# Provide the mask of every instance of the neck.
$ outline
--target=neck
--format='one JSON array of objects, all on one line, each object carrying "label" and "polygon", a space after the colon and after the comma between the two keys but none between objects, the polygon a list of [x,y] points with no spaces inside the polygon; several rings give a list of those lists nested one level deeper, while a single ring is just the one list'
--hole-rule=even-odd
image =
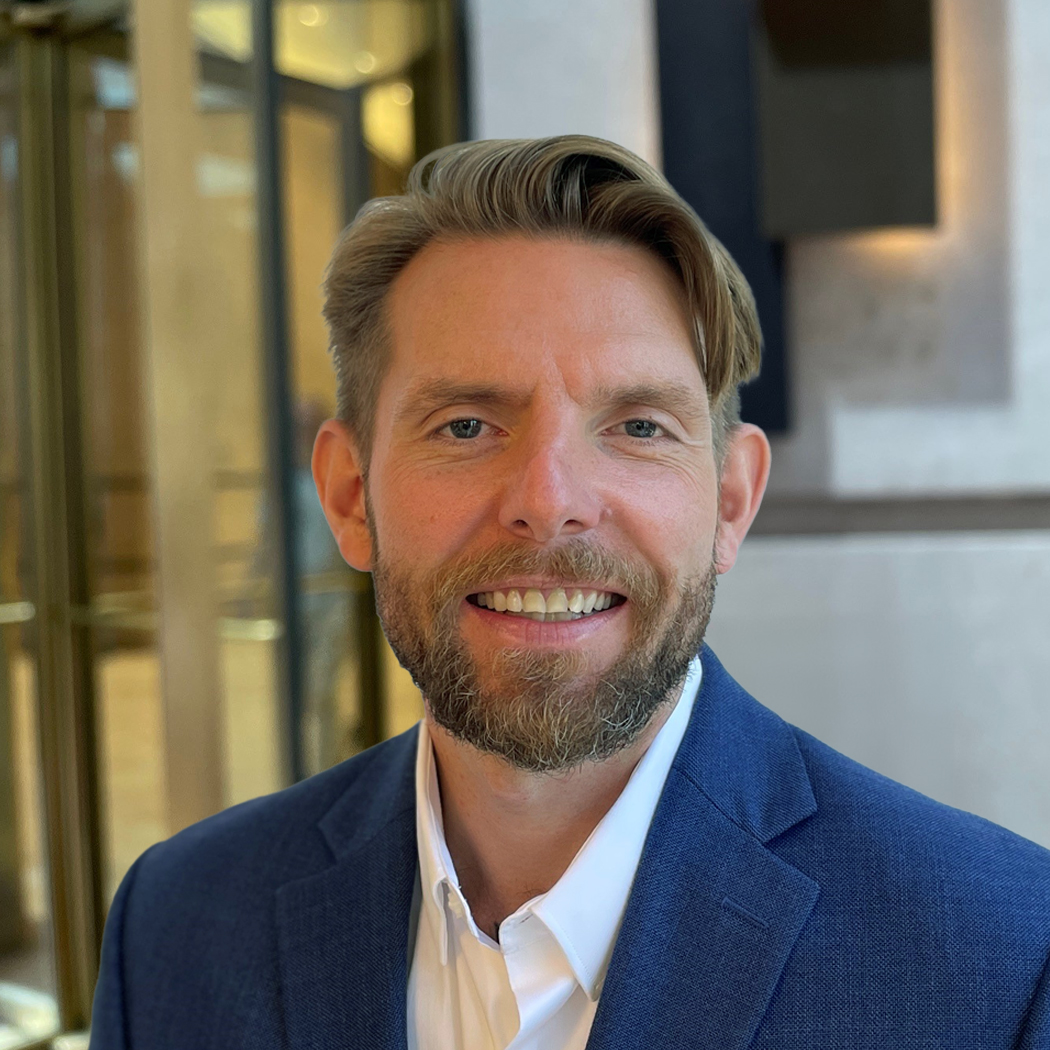
[{"label": "neck", "polygon": [[445,838],[463,891],[477,925],[495,938],[499,923],[530,899],[550,889],[562,875],[586,840],[622,792],[635,768],[674,708],[674,702],[663,704],[638,739],[617,754],[564,773],[540,774],[520,770],[497,756],[484,753],[448,733],[426,716],[438,773]]}]

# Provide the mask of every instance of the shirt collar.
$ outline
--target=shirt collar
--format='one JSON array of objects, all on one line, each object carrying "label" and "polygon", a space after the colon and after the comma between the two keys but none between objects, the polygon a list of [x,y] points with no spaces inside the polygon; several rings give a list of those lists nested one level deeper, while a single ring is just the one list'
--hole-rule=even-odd
[{"label": "shirt collar", "polygon": [[561,878],[547,893],[533,902],[533,909],[558,941],[582,988],[593,1002],[598,998],[627,903],[648,831],[674,757],[683,738],[702,676],[699,659],[693,661],[677,704],[639,762],[617,800],[596,827]]},{"label": "shirt collar", "polygon": [[[532,911],[553,934],[586,995],[593,1001],[598,999],[648,831],[669,771],[688,724],[702,674],[700,658],[692,660],[679,700],[631,775],[620,796],[593,831],[563,875],[548,892],[526,903],[520,911]],[[448,964],[448,902],[456,896],[475,936],[480,936],[461,891],[444,835],[437,771],[429,733],[424,719],[419,725],[415,778],[417,843],[423,899],[422,914],[432,925],[443,966]]]},{"label": "shirt collar", "polygon": [[445,966],[448,962],[448,938],[447,895],[460,894],[458,880],[445,838],[436,768],[430,736],[424,718],[419,724],[415,778],[417,847],[423,896],[421,914],[432,924],[439,948],[441,964]]}]

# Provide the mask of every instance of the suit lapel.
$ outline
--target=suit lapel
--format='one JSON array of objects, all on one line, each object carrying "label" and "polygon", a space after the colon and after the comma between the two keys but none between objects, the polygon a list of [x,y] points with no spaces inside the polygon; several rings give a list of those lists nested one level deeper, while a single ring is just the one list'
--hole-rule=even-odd
[{"label": "suit lapel", "polygon": [[375,1050],[403,1050],[406,1046],[406,997],[410,911],[417,868],[412,780],[415,733],[408,745],[397,751],[386,769],[366,769],[319,825],[337,859],[335,864],[315,875],[286,884],[277,892],[276,909],[282,1000],[289,1045],[299,1050],[339,1050],[360,1046]]},{"label": "suit lapel", "polygon": [[721,1050],[742,1050],[750,1044],[796,939],[816,899],[817,886],[733,824],[688,785],[679,785],[661,811],[665,829],[649,837],[599,1002],[587,1050],[717,1047]]},{"label": "suit lapel", "polygon": [[819,894],[813,880],[776,856],[766,843],[816,811],[806,769],[789,726],[746,695],[705,647],[703,685],[653,821],[600,998],[587,1050],[717,1047],[721,1050],[743,1050],[751,1043],[794,944]]}]

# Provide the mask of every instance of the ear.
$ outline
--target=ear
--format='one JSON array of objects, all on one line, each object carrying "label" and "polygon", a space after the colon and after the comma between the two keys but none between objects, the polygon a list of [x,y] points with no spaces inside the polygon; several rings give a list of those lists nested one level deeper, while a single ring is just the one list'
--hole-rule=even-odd
[{"label": "ear", "polygon": [[312,471],[319,498],[330,528],[344,559],[355,569],[368,572],[372,566],[372,544],[366,515],[364,475],[356,443],[348,428],[339,420],[328,420],[321,427],[315,440],[312,456]]},{"label": "ear", "polygon": [[760,428],[751,424],[740,424],[727,437],[728,443],[720,480],[719,519],[715,545],[715,566],[719,575],[728,572],[735,563],[739,549],[760,506],[768,479],[771,461],[771,449],[765,434]]}]

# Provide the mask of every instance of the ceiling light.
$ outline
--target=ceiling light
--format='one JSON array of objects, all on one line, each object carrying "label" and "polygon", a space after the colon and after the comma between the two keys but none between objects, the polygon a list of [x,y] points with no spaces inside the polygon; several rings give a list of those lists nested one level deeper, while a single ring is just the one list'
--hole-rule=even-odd
[{"label": "ceiling light", "polygon": [[376,61],[375,55],[368,51],[362,51],[357,53],[354,59],[354,68],[361,73],[366,74],[370,73],[375,69]]}]

